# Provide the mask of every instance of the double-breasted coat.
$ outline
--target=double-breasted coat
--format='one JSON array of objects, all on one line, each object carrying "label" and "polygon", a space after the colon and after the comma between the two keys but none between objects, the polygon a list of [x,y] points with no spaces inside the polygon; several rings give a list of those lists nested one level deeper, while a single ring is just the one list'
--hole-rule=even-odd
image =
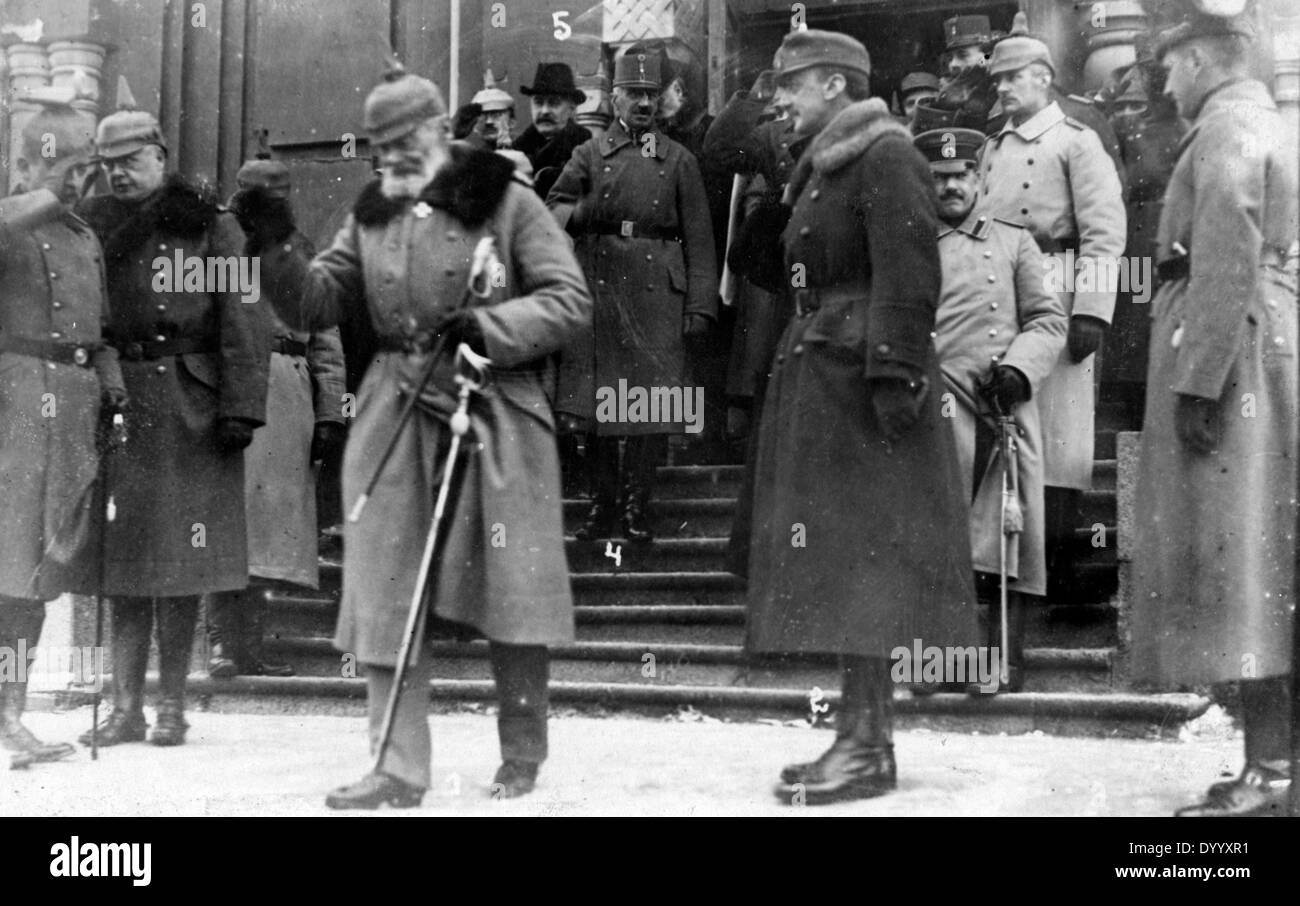
[{"label": "double-breasted coat", "polygon": [[[795,208],[783,236],[787,271],[804,273],[807,286],[794,292],[801,311],[784,330],[768,387],[759,440],[749,580],[747,647],[756,652],[814,652],[886,657],[898,645],[967,645],[976,643],[975,602],[967,514],[950,421],[942,416],[942,384],[932,337],[941,281],[935,198],[928,166],[880,99],[870,99],[844,108],[810,144],[787,190]],[[887,439],[870,400],[873,383],[884,378],[922,381],[928,387],[918,422],[894,444]]]},{"label": "double-breasted coat", "polygon": [[[277,257],[271,294],[283,319],[299,329],[320,329],[350,317],[369,318],[383,347],[370,364],[359,390],[343,462],[344,512],[351,510],[395,429],[405,396],[414,390],[429,354],[398,349],[465,300],[473,253],[481,237],[493,236],[500,267],[488,267],[490,296],[471,302],[492,365],[493,383],[473,398],[459,490],[443,524],[445,544],[431,581],[433,611],[439,618],[470,626],[491,640],[515,644],[554,645],[573,640],[573,612],[563,540],[561,487],[553,418],[554,353],[591,321],[591,300],[567,238],[532,190],[512,180],[513,166],[506,158],[454,143],[452,157],[416,201],[385,200],[376,181],[366,188],[332,243],[304,271],[292,256]],[[395,666],[443,468],[456,392],[449,348],[404,432],[358,523],[345,522],[343,597],[334,644],[369,665]]]},{"label": "double-breasted coat", "polygon": [[[1156,252],[1162,262],[1177,258],[1176,242],[1190,253],[1190,273],[1162,284],[1155,299],[1149,374],[1135,507],[1131,665],[1136,679],[1167,686],[1281,676],[1292,670],[1293,589],[1297,436],[1296,286],[1297,194],[1295,144],[1263,83],[1247,80],[1223,85],[1206,99],[1185,139],[1166,195]],[[1218,401],[1219,444],[1215,453],[1193,453],[1176,437],[1175,412],[1179,394]]]},{"label": "double-breasted coat", "polygon": [[[315,426],[322,422],[344,423],[345,365],[338,327],[317,331],[294,330],[268,309],[272,341],[269,368],[266,425],[257,431],[245,454],[245,490],[250,576],[291,582],[315,588],[318,584],[316,480],[310,457]],[[315,255],[311,242],[297,231],[285,241],[280,253],[300,255],[307,262]],[[300,345],[288,352],[282,341]]]},{"label": "double-breasted coat", "polygon": [[1008,551],[1009,588],[1037,596],[1046,592],[1042,436],[1036,393],[1057,361],[1065,341],[1067,320],[1059,298],[1044,287],[1041,253],[1029,232],[1018,225],[973,213],[960,226],[940,228],[939,249],[943,272],[942,292],[935,321],[935,345],[946,385],[951,393],[946,412],[953,426],[965,499],[972,500],[970,526],[973,566],[976,571],[997,574],[1000,570],[1002,459],[997,447],[976,478],[976,419],[997,417],[976,391],[976,384],[996,364],[1015,368],[1030,382],[1031,398],[1015,408],[1014,417],[1019,428],[1017,470],[1019,496],[1025,527]]},{"label": "double-breasted coat", "polygon": [[[717,275],[709,208],[698,164],[690,152],[658,131],[648,132],[636,143],[618,120],[604,134],[577,147],[546,200],[561,226],[575,237],[575,250],[594,300],[592,327],[581,332],[562,354],[557,409],[593,421],[597,434],[623,435],[683,432],[683,421],[596,421],[596,394],[602,387],[616,390],[624,380],[629,388],[685,387],[686,377],[683,329],[685,316],[692,313],[717,318]],[[626,223],[629,235],[618,235]]]},{"label": "double-breasted coat", "polygon": [[174,175],[142,203],[129,204],[110,196],[90,197],[79,208],[104,245],[111,318],[106,335],[118,350],[130,407],[126,414],[128,442],[112,455],[107,474],[117,513],[106,534],[105,594],[135,596],[184,596],[246,587],[248,568],[244,497],[244,452],[221,449],[217,443],[217,423],[224,418],[241,419],[253,426],[264,424],[269,353],[269,328],[260,289],[245,294],[227,278],[224,292],[203,280],[187,284],[173,266],[172,280],[165,279],[162,261],[212,260],[241,261],[245,239],[236,219],[208,196]]},{"label": "double-breasted coat", "polygon": [[[52,192],[42,190],[0,200],[0,497],[4,502],[4,516],[0,521],[0,596],[48,600],[77,583],[97,580],[98,536],[91,518],[98,459],[95,442],[102,388],[123,386],[115,350],[101,346],[102,326],[108,315],[101,247],[87,223],[64,209]],[[4,348],[7,340],[62,344],[71,353],[82,347],[81,361],[56,361]]]},{"label": "double-breasted coat", "polygon": [[[1009,120],[986,142],[981,154],[981,213],[1024,224],[1044,251],[1058,259],[1055,270],[1065,285],[1059,295],[1067,315],[1088,315],[1110,324],[1115,303],[1115,281],[1097,279],[1098,274],[1115,274],[1125,248],[1126,219],[1119,176],[1095,131],[1066,115],[1054,101],[1018,126]],[[1063,349],[1057,365],[1039,391],[1039,410],[1043,423],[1045,479],[1046,486],[1086,490],[1091,486],[1094,452],[1094,355],[1074,364]],[[1107,270],[1098,271],[1099,261]]]}]

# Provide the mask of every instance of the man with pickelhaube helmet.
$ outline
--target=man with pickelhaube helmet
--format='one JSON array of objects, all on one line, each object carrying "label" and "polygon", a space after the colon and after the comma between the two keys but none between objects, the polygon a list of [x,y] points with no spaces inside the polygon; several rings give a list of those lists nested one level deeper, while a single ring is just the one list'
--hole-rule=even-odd
[{"label": "man with pickelhaube helmet", "polygon": [[842,660],[842,692],[833,745],[816,761],[786,766],[774,793],[783,803],[812,805],[884,795],[895,788],[891,652],[918,639],[941,646],[974,644],[977,633],[967,511],[951,428],[942,414],[941,378],[932,338],[941,283],[933,186],[927,164],[881,98],[869,98],[870,61],[864,45],[847,35],[810,29],[786,35],[776,60],[776,105],[788,114],[797,137],[811,139],[785,192],[793,210],[783,234],[785,273],[803,275],[791,292],[796,311],[781,339],[767,391],[759,443],[749,577],[747,651],[764,654],[834,654]]},{"label": "man with pickelhaube helmet", "polygon": [[[694,156],[654,125],[660,86],[660,56],[639,53],[625,55],[616,62],[613,97],[617,117],[605,135],[579,146],[549,193],[547,203],[562,226],[576,239],[576,250],[595,300],[593,328],[564,350],[556,408],[580,429],[590,429],[596,434],[587,459],[592,462],[594,502],[577,536],[583,541],[611,537],[620,521],[624,538],[645,543],[654,537],[647,509],[657,468],[666,458],[667,434],[684,432],[683,412],[659,412],[659,421],[625,419],[597,404],[597,396],[621,388],[679,388],[687,395],[685,342],[706,336],[718,309],[715,251],[705,188]],[[619,438],[626,438],[620,466]]]},{"label": "man with pickelhaube helmet", "polygon": [[[248,553],[245,527],[243,452],[264,420],[270,335],[256,279],[247,291],[235,279],[187,290],[176,263],[198,261],[206,273],[213,258],[234,264],[240,272],[245,240],[237,222],[209,190],[167,170],[168,152],[157,118],[136,107],[123,80],[118,91],[118,110],[100,121],[95,140],[97,156],[113,194],[87,199],[77,208],[103,242],[112,315],[106,334],[119,353],[125,385],[132,401],[128,438],[107,472],[117,511],[105,534],[104,591],[112,599],[113,710],[97,733],[100,746],[143,740],[146,734],[143,693],[153,625],[157,626],[159,654],[159,699],[151,743],[165,746],[182,745],[188,725],[184,717],[186,681],[201,594],[244,588],[248,580]],[[160,265],[171,266],[175,280],[159,284]],[[255,262],[247,270],[256,278]]]},{"label": "man with pickelhaube helmet", "polygon": [[1212,15],[1185,3],[1172,23],[1157,32],[1155,55],[1167,72],[1165,91],[1191,126],[1166,191],[1155,251],[1161,282],[1154,301],[1146,402],[1135,502],[1130,668],[1135,681],[1166,688],[1239,683],[1246,762],[1238,778],[1212,785],[1202,802],[1177,812],[1188,817],[1284,815],[1292,768],[1290,698],[1293,649],[1297,450],[1297,169],[1295,140],[1265,85],[1250,76],[1258,34],[1253,6],[1233,15]]},{"label": "man with pickelhaube helmet", "polygon": [[514,148],[528,157],[533,169],[535,190],[541,199],[545,199],[552,185],[576,148],[591,137],[593,133],[573,120],[574,108],[586,100],[586,94],[575,86],[572,69],[565,63],[539,63],[532,86],[521,86],[521,92],[531,100],[532,124],[514,141]]},{"label": "man with pickelhaube helmet", "polygon": [[[71,106],[74,94],[71,89],[39,88],[23,99],[41,107],[23,127],[15,173],[19,191],[0,202],[0,376],[0,495],[6,510],[0,522],[0,650],[10,653],[36,650],[44,621],[46,602],[69,590],[89,594],[98,592],[99,524],[92,509],[103,500],[94,488],[101,454],[95,437],[102,419],[125,408],[127,399],[115,350],[103,344],[101,331],[108,316],[101,247],[89,226],[72,212],[89,171],[95,121]],[[17,675],[0,675],[0,745],[27,761],[54,761],[74,752],[72,745],[42,743],[22,723],[27,687],[24,659]]]},{"label": "man with pickelhaube helmet", "polygon": [[[277,589],[318,586],[316,465],[331,460],[342,447],[345,434],[343,412],[345,373],[343,350],[337,327],[315,332],[293,330],[270,310],[271,338],[266,422],[245,452],[245,505],[249,553],[249,587],[212,593],[206,599],[207,631],[211,649],[207,672],[215,679],[239,675],[292,676],[292,666],[266,662],[262,653],[268,595]],[[245,162],[236,175],[236,190],[229,203],[245,234],[245,254],[257,258],[273,245],[308,262],[315,253],[312,244],[296,227],[290,197],[290,168],[264,155]]]}]

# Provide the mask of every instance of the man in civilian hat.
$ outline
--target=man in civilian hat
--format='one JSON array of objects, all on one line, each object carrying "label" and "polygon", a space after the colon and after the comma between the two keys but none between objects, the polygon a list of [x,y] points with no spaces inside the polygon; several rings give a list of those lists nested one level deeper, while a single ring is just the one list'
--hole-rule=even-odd
[{"label": "man in civilian hat", "polygon": [[[340,450],[344,439],[343,395],[345,391],[344,357],[337,327],[315,332],[293,330],[270,311],[271,341],[266,423],[245,452],[245,503],[249,552],[249,587],[213,593],[206,600],[207,633],[212,647],[207,671],[214,679],[241,675],[291,676],[292,666],[264,662],[262,651],[268,596],[278,588],[318,587],[318,537],[315,464],[324,462]],[[279,253],[296,255],[308,262],[315,252],[309,240],[296,228],[290,200],[290,169],[281,161],[259,158],[245,162],[236,175],[237,190],[229,204],[245,233],[245,255],[258,258],[273,246],[281,246]]]},{"label": "man in civilian hat", "polygon": [[471,98],[471,105],[477,108],[479,112],[474,124],[473,131],[488,150],[510,149],[513,145],[512,133],[515,126],[515,98],[498,86],[490,69],[485,74],[484,87]]},{"label": "man in civilian hat", "polygon": [[989,138],[980,160],[983,195],[979,203],[981,213],[1023,224],[1052,261],[1044,276],[1052,278],[1070,320],[1067,344],[1056,368],[1039,389],[1039,410],[1043,424],[1049,576],[1056,592],[1066,596],[1074,586],[1072,572],[1074,536],[1082,491],[1091,488],[1094,451],[1094,365],[1115,306],[1117,268],[1126,242],[1126,218],[1119,177],[1096,132],[1064,113],[1050,92],[1055,68],[1046,44],[1027,35],[1013,34],[995,45],[989,69],[1008,119],[997,134]]},{"label": "man in civilian hat", "polygon": [[533,168],[534,188],[540,198],[545,199],[551,187],[576,147],[592,137],[591,132],[573,121],[574,108],[586,100],[586,94],[575,87],[572,69],[565,63],[540,63],[532,86],[522,86],[520,90],[531,99],[532,123],[514,142],[514,148],[527,156]]},{"label": "man in civilian hat", "polygon": [[[404,398],[417,384],[439,335],[446,345],[359,521],[345,523],[343,596],[334,644],[366,665],[371,746],[377,746],[421,558],[451,441],[448,419],[456,407],[454,354],[462,343],[491,359],[494,381],[470,401],[471,442],[463,446],[457,486],[451,490],[428,588],[432,624],[451,624],[487,637],[499,701],[498,730],[502,759],[491,793],[504,799],[529,793],[548,752],[548,646],[573,643],[574,622],[562,527],[560,483],[550,393],[554,380],[553,354],[590,322],[591,302],[569,242],[532,189],[517,181],[507,158],[451,141],[442,94],[433,82],[398,70],[372,91],[364,103],[364,124],[381,163],[381,177],[365,187],[331,246],[305,267],[297,254],[273,255],[269,290],[279,316],[296,329],[320,330],[346,318],[368,318],[382,344],[361,386],[344,456],[344,509],[350,513],[398,426]],[[390,745],[378,770],[328,795],[327,806],[346,810],[417,806],[431,781],[427,712],[432,653],[418,645],[394,718]],[[495,250],[476,273],[473,260],[487,238]]]},{"label": "man in civilian hat", "polygon": [[930,102],[937,97],[939,90],[939,81],[937,77],[928,72],[913,72],[907,74],[901,81],[899,88],[900,102],[902,106],[903,121],[905,125],[910,125],[914,119],[916,109],[919,104]]},{"label": "man in civilian hat", "polygon": [[786,766],[775,792],[783,803],[812,805],[885,794],[897,785],[892,733],[891,652],[922,638],[926,645],[974,645],[977,633],[966,502],[949,420],[942,416],[941,379],[932,339],[941,280],[933,183],[925,161],[881,99],[869,97],[870,60],[863,44],[841,33],[806,29],[786,36],[776,59],[776,105],[789,114],[796,136],[811,139],[785,192],[794,209],[784,233],[785,266],[796,310],[780,341],[767,393],[759,443],[749,581],[747,649],[758,654],[839,654],[844,678],[834,744],[814,762]]},{"label": "man in civilian hat", "polygon": [[[1052,370],[1064,345],[1068,322],[1059,297],[1044,288],[1042,256],[1030,232],[1019,224],[975,212],[979,185],[976,159],[985,138],[980,131],[958,128],[929,131],[915,137],[915,145],[928,159],[939,203],[939,250],[943,268],[942,293],[936,318],[936,347],[944,379],[957,404],[952,420],[966,500],[972,501],[970,523],[972,556],[979,593],[989,604],[987,646],[999,648],[1001,657],[1010,667],[1009,691],[1018,691],[1023,681],[1024,596],[1042,596],[1047,589],[1044,556],[1043,441],[1036,393]],[[997,416],[1013,415],[1017,428],[1016,480],[1024,526],[1008,550],[1009,637],[1003,646],[998,608],[1003,460],[998,451]]]},{"label": "man in civilian hat", "polygon": [[[101,248],[91,228],[71,211],[89,171],[94,131],[94,118],[73,109],[71,89],[39,88],[23,99],[42,108],[24,125],[15,170],[19,192],[0,202],[0,376],[0,496],[6,509],[0,523],[0,644],[12,668],[14,652],[37,647],[45,617],[45,603],[68,590],[95,593],[99,549],[94,488],[99,460],[95,434],[102,419],[123,408],[127,400],[115,351],[101,342],[101,329],[108,316]],[[29,761],[52,761],[73,753],[72,745],[42,743],[21,723],[27,692],[26,676],[0,672],[0,746]]]},{"label": "man in civilian hat", "polygon": [[123,80],[116,111],[99,122],[95,148],[113,194],[87,199],[78,209],[104,243],[111,316],[107,336],[118,351],[126,387],[132,401],[127,443],[109,464],[108,485],[116,503],[116,518],[106,529],[105,593],[112,598],[114,708],[97,734],[100,746],[144,740],[143,691],[153,625],[157,624],[160,695],[151,743],[164,746],[182,745],[188,725],[184,718],[186,680],[201,594],[243,588],[249,579],[244,495],[244,450],[264,421],[270,339],[256,263],[244,257],[244,237],[234,216],[221,207],[211,191],[167,171],[167,153],[159,123],[150,113],[136,109]]},{"label": "man in civilian hat", "polygon": [[1154,301],[1148,384],[1135,510],[1130,662],[1136,680],[1168,688],[1238,682],[1241,697],[1245,763],[1239,778],[1211,786],[1203,802],[1178,812],[1185,816],[1284,815],[1291,776],[1290,678],[1293,652],[1297,420],[1297,185],[1295,139],[1265,85],[1250,76],[1257,33],[1251,13],[1216,17],[1188,8],[1180,21],[1158,35],[1156,55],[1168,72],[1165,90],[1191,125],[1165,196],[1155,253],[1162,281]]},{"label": "man in civilian hat", "polygon": [[[687,430],[685,406],[639,413],[630,405],[617,405],[616,395],[633,390],[646,395],[653,388],[678,388],[695,411],[695,394],[685,384],[685,340],[705,336],[717,312],[717,284],[713,238],[704,186],[696,160],[689,151],[656,128],[654,119],[660,87],[660,56],[628,53],[617,61],[612,92],[617,119],[603,137],[578,146],[546,200],[559,223],[576,239],[576,251],[595,299],[594,325],[565,350],[556,408],[594,430],[596,437],[588,456],[593,465],[594,503],[577,537],[587,540],[612,536],[620,520],[624,538],[645,543],[654,537],[647,511],[657,467],[666,459],[667,435]],[[620,470],[619,439],[627,439]]]}]

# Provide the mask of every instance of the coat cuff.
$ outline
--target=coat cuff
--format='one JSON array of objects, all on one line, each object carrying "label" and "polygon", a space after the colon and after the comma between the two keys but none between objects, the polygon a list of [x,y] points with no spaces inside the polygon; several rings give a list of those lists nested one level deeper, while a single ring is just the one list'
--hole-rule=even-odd
[{"label": "coat cuff", "polygon": [[1113,316],[1116,298],[1114,293],[1101,291],[1093,292],[1080,292],[1076,291],[1073,298],[1072,308],[1070,316],[1085,315],[1099,319],[1109,325]]}]

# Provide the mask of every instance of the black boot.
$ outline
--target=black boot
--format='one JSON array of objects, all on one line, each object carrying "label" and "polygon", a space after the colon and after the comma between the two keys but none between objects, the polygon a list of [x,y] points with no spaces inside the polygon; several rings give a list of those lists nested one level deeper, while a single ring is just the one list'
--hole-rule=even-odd
[{"label": "black boot", "polygon": [[[27,686],[26,681],[0,681],[0,747],[18,754],[13,766],[21,766],[27,763],[58,760],[74,753],[75,749],[70,744],[45,744],[24,726],[21,719],[25,709]],[[14,652],[24,646],[30,651],[38,647],[45,614],[45,604],[41,601],[5,597],[0,600],[0,646]]]},{"label": "black boot", "polygon": [[239,641],[241,637],[241,614],[244,604],[242,591],[225,591],[209,594],[206,598],[206,629],[210,647],[208,666],[209,676],[214,679],[231,678],[239,674]]},{"label": "black boot", "polygon": [[410,808],[419,806],[425,791],[420,787],[412,785],[391,775],[380,772],[369,773],[357,783],[338,788],[326,797],[326,806],[332,809],[346,810],[355,809],[376,809],[385,804],[395,808]]},{"label": "black boot", "polygon": [[490,796],[495,799],[504,799],[517,798],[533,791],[539,771],[540,765],[534,762],[507,760],[497,769],[490,791]]},{"label": "black boot", "polygon": [[803,765],[789,765],[782,773],[782,782],[773,791],[786,804],[818,805],[880,796],[896,788],[896,770],[892,740],[892,688],[888,660],[883,658],[844,657],[842,704],[837,716],[836,741],[817,761]]},{"label": "black boot", "polygon": [[160,698],[157,710],[157,723],[150,737],[151,743],[161,746],[177,746],[183,744],[188,726],[184,718],[185,690],[199,605],[198,596],[158,598],[157,613],[158,617],[159,673]]},{"label": "black boot", "polygon": [[1209,789],[1203,802],[1180,810],[1175,814],[1180,817],[1215,817],[1284,816],[1287,810],[1287,800],[1292,782],[1290,754],[1290,677],[1272,677],[1258,680],[1243,680],[1240,685],[1245,748],[1245,766],[1240,776],[1233,780],[1214,784]]},{"label": "black boot", "polygon": [[[143,696],[153,618],[153,602],[151,598],[119,597],[111,601],[111,625],[113,672],[113,710],[97,729],[97,744],[101,747],[145,740],[148,725],[143,714]],[[91,732],[86,732],[79,737],[79,743],[91,746]]]},{"label": "black boot", "polygon": [[593,503],[582,526],[574,534],[579,541],[590,541],[612,537],[616,528],[617,518],[618,460],[618,444],[616,438],[605,438],[593,437],[587,454],[591,469],[590,479],[593,490]]},{"label": "black boot", "polygon": [[263,585],[250,585],[244,596],[245,604],[243,630],[243,658],[240,665],[240,673],[252,676],[289,677],[296,675],[294,668],[287,664],[275,664],[266,662],[263,657],[266,616],[270,588]]},{"label": "black boot", "polygon": [[662,435],[647,435],[627,438],[624,461],[625,480],[621,520],[624,537],[630,542],[645,543],[653,540],[654,535],[648,510],[648,506],[653,490],[658,465],[666,458],[667,438]]}]

